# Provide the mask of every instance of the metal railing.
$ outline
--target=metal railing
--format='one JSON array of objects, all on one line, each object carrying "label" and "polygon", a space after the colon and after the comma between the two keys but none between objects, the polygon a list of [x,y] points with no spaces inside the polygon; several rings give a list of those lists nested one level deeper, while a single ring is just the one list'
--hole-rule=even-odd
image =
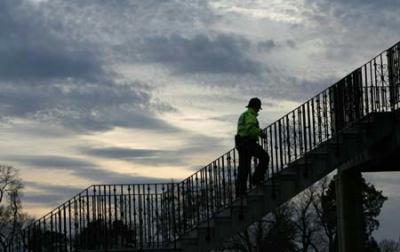
[{"label": "metal railing", "polygon": [[[238,171],[238,154],[236,149],[232,149],[194,174],[179,183],[116,185],[93,185],[55,209],[26,228],[10,251],[77,251],[122,248],[161,248],[172,244],[184,234],[202,224],[210,225],[210,221],[215,214],[231,206],[234,201],[238,199],[236,182]],[[309,151],[315,149],[318,145],[335,136],[337,132],[351,125],[372,112],[387,112],[397,110],[400,105],[400,42],[380,54],[333,85],[315,96],[264,129],[267,136],[266,140],[261,140],[261,144],[271,157],[266,176],[270,180],[292,162],[307,155]],[[253,160],[253,170],[258,160]],[[249,191],[253,188],[249,183]]]}]

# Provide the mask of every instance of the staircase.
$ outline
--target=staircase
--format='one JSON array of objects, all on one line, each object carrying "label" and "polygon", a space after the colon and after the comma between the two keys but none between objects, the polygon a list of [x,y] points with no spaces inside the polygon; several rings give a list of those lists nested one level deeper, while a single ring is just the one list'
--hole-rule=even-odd
[{"label": "staircase", "polygon": [[[373,168],[372,164],[376,157],[368,154],[389,137],[395,134],[400,137],[400,130],[395,128],[395,121],[400,122],[400,117],[398,113],[395,118],[389,113],[377,113],[366,117],[350,130],[345,130],[336,137],[321,144],[316,148],[297,160],[275,175],[273,180],[269,180],[264,186],[252,189],[243,199],[238,199],[228,208],[214,215],[210,222],[201,224],[194,230],[181,237],[174,246],[182,251],[209,251],[215,248],[221,247],[223,241],[237,233],[244,230],[250,225],[298,194],[331,172],[336,169],[348,169],[356,167],[363,170],[380,169]],[[399,150],[393,150],[392,154],[399,154]],[[400,147],[400,141],[396,140],[396,146]],[[381,130],[387,125],[387,129]]]},{"label": "staircase", "polygon": [[[256,187],[250,184],[246,195],[238,197],[235,183],[238,171],[238,154],[234,148],[186,179],[178,183],[115,185],[92,185],[26,228],[9,251],[209,251],[221,247],[224,240],[241,231],[328,174],[336,169],[358,169],[365,171],[400,170],[397,166],[400,149],[400,129],[397,125],[400,119],[400,42],[380,54],[336,83],[264,129],[268,137],[260,143],[270,156],[270,165],[266,175],[266,183],[262,186]],[[253,168],[257,164],[254,159]]]}]

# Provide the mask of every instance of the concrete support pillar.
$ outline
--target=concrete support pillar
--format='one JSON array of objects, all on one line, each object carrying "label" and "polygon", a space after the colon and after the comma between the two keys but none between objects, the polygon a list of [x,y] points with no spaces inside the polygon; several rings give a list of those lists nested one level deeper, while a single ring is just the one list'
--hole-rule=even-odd
[{"label": "concrete support pillar", "polygon": [[338,171],[336,184],[337,210],[337,216],[338,248],[339,252],[363,252],[363,214],[361,192],[361,172],[356,169],[349,169],[344,171]]}]

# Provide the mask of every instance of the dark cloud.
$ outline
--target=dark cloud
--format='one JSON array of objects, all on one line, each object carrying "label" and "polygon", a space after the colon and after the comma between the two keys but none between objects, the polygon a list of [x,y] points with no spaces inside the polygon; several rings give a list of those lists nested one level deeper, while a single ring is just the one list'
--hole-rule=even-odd
[{"label": "dark cloud", "polygon": [[108,148],[81,148],[84,153],[90,156],[111,159],[115,159],[127,161],[132,163],[146,165],[156,167],[167,165],[175,165],[173,166],[183,165],[188,162],[183,155],[179,151],[165,150],[143,149],[120,148],[116,147],[110,147]]},{"label": "dark cloud", "polygon": [[37,169],[52,171],[61,170],[68,171],[75,176],[90,179],[99,182],[97,183],[118,184],[141,183],[161,183],[168,180],[158,178],[138,176],[134,173],[119,173],[108,170],[105,170],[90,162],[80,159],[61,157],[63,156],[9,156],[4,159],[21,163],[27,166],[32,166]]},{"label": "dark cloud", "polygon": [[304,79],[292,76],[288,76],[282,81],[287,83],[287,89],[283,88],[275,90],[277,91],[276,96],[288,99],[294,101],[304,102],[306,100],[312,97],[335,83],[339,79],[334,76],[325,76],[320,79],[312,80]]},{"label": "dark cloud", "polygon": [[25,165],[48,169],[48,168],[57,169],[76,169],[84,167],[95,167],[95,165],[89,162],[83,160],[58,156],[7,156],[6,159],[18,162],[24,163]]},{"label": "dark cloud", "polygon": [[181,73],[218,73],[241,74],[258,74],[261,70],[261,64],[253,60],[247,54],[251,45],[249,41],[242,37],[231,34],[220,34],[213,36],[209,36],[201,34],[193,37],[186,37],[177,34],[169,36],[148,37],[142,40],[142,47],[144,48],[140,56],[145,60],[152,62],[157,62],[174,66]]},{"label": "dark cloud", "polygon": [[85,188],[81,188],[74,186],[52,185],[30,181],[24,181],[24,184],[27,188],[36,190],[33,192],[28,192],[23,195],[23,202],[44,206],[44,207],[55,206],[63,201],[66,201],[67,199],[72,197],[83,190]]},{"label": "dark cloud", "polygon": [[267,40],[259,42],[258,42],[257,46],[257,50],[260,52],[268,52],[272,50],[272,49],[276,47],[276,42],[275,44],[274,40],[270,39],[271,40]]},{"label": "dark cloud", "polygon": [[[361,9],[374,9],[379,14],[379,10],[396,8],[400,7],[400,3],[398,1],[394,0],[383,0],[379,1],[371,0],[339,0],[334,2],[327,0],[306,0],[305,2],[312,5],[312,6],[322,8],[320,9],[335,8],[340,8],[340,5],[344,5],[343,6]],[[338,16],[340,16],[340,13],[334,13]],[[352,11],[354,10],[348,9],[348,11]],[[345,13],[341,14],[345,15]]]},{"label": "dark cloud", "polygon": [[390,46],[399,40],[398,35],[392,31],[398,30],[400,22],[400,18],[398,14],[400,10],[400,2],[393,0],[376,1],[372,0],[363,1],[359,0],[352,0],[348,1],[342,0],[338,1],[320,0],[306,0],[305,3],[306,10],[304,16],[312,23],[315,30],[311,32],[306,30],[306,36],[312,39],[316,37],[325,44],[325,53],[324,57],[333,60],[347,61],[351,60],[359,62],[369,60],[367,59],[360,59],[360,56],[370,55],[369,57]]},{"label": "dark cloud", "polygon": [[120,148],[97,148],[93,149],[89,149],[85,152],[89,155],[106,158],[123,159],[128,160],[132,159],[151,158],[158,157],[161,153],[162,155],[162,151],[150,149],[140,149]]},{"label": "dark cloud", "polygon": [[116,126],[132,128],[144,128],[152,130],[176,131],[177,129],[156,117],[155,113],[160,110],[164,111],[173,110],[172,107],[152,102],[150,93],[147,86],[137,83],[129,83],[121,84],[111,83],[107,84],[101,83],[67,82],[60,82],[60,84],[54,83],[37,84],[35,85],[21,83],[19,85],[7,84],[0,85],[0,114],[4,117],[27,118],[52,123],[58,123],[76,131],[102,131],[111,129]]},{"label": "dark cloud", "polygon": [[286,41],[286,45],[290,47],[288,48],[292,48],[292,49],[296,48],[296,41],[295,41],[291,39],[287,40]]},{"label": "dark cloud", "polygon": [[70,38],[57,36],[55,32],[65,29],[62,23],[48,23],[40,10],[29,6],[29,2],[23,1],[3,0],[0,5],[0,80],[21,80],[30,81],[34,79],[63,78],[67,78],[71,77],[81,79],[88,79],[93,80],[105,75],[101,61],[93,47],[88,46]]},{"label": "dark cloud", "polygon": [[80,187],[74,186],[59,185],[40,183],[32,181],[23,181],[24,185],[32,189],[50,193],[59,194],[70,195],[74,195],[84,190],[85,189]]},{"label": "dark cloud", "polygon": [[299,76],[295,76],[286,69],[281,69],[277,68],[272,71],[272,73],[264,76],[264,82],[267,84],[253,87],[252,94],[262,94],[261,98],[262,97],[266,98],[262,101],[269,107],[276,107],[276,104],[270,103],[268,99],[279,100],[281,99],[298,102],[303,102],[308,99],[322,91],[332,85],[341,78],[331,75],[322,76],[319,78],[313,79],[309,79],[305,77]]},{"label": "dark cloud", "polygon": [[[153,0],[147,0],[144,2],[141,0],[109,0],[89,1],[71,0],[67,1],[59,0],[48,1],[41,6],[47,8],[53,13],[64,14],[64,17],[57,17],[62,19],[74,16],[76,20],[67,20],[74,25],[78,24],[86,30],[94,27],[107,31],[108,35],[116,36],[137,35],[134,32],[158,33],[163,32],[167,33],[178,30],[190,32],[195,24],[207,24],[211,23],[217,18],[212,12],[207,1],[201,0],[193,0],[189,2],[184,2],[172,0],[165,1]],[[85,15],[82,23],[81,15]]]},{"label": "dark cloud", "polygon": [[68,52],[63,52],[57,49],[49,48],[36,48],[35,47],[27,48],[12,48],[8,47],[5,51],[0,51],[0,73],[1,79],[6,80],[34,79],[51,78],[65,78],[72,77],[77,78],[92,79],[99,78],[95,76],[104,74],[100,64],[96,61],[95,56],[91,53],[86,51]]},{"label": "dark cloud", "polygon": [[[120,83],[115,82],[116,74],[105,64],[102,47],[87,40],[76,38],[71,30],[70,24],[61,16],[59,20],[50,18],[45,10],[51,10],[55,7],[46,2],[38,8],[26,1],[19,1],[4,0],[0,4],[0,119],[13,118],[20,118],[43,121],[50,123],[57,123],[79,132],[102,131],[111,129],[117,126],[133,128],[141,128],[173,131],[178,130],[156,117],[155,113],[175,110],[171,105],[158,101],[152,101],[151,91],[148,86],[138,82]],[[54,15],[61,14],[56,11]]]},{"label": "dark cloud", "polygon": [[[166,165],[172,165],[177,166],[184,165],[188,166],[193,165],[191,162],[196,155],[203,154],[209,150],[219,151],[222,152],[226,148],[221,139],[202,135],[195,135],[187,133],[185,137],[185,142],[182,147],[175,149],[144,149],[124,148],[116,147],[96,148],[84,146],[78,148],[80,152],[90,156],[111,159],[116,159],[128,161],[134,163],[148,165],[154,167]],[[206,164],[197,164],[201,166]]]}]

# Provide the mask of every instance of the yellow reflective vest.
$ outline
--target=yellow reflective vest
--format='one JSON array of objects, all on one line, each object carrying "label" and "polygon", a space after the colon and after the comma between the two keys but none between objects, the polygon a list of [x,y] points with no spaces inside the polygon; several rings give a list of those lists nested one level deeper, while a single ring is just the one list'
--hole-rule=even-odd
[{"label": "yellow reflective vest", "polygon": [[240,115],[238,122],[237,135],[241,136],[242,137],[248,137],[253,140],[257,141],[260,136],[262,131],[259,126],[259,123],[257,119],[258,113],[252,108],[248,108],[245,112]]}]

